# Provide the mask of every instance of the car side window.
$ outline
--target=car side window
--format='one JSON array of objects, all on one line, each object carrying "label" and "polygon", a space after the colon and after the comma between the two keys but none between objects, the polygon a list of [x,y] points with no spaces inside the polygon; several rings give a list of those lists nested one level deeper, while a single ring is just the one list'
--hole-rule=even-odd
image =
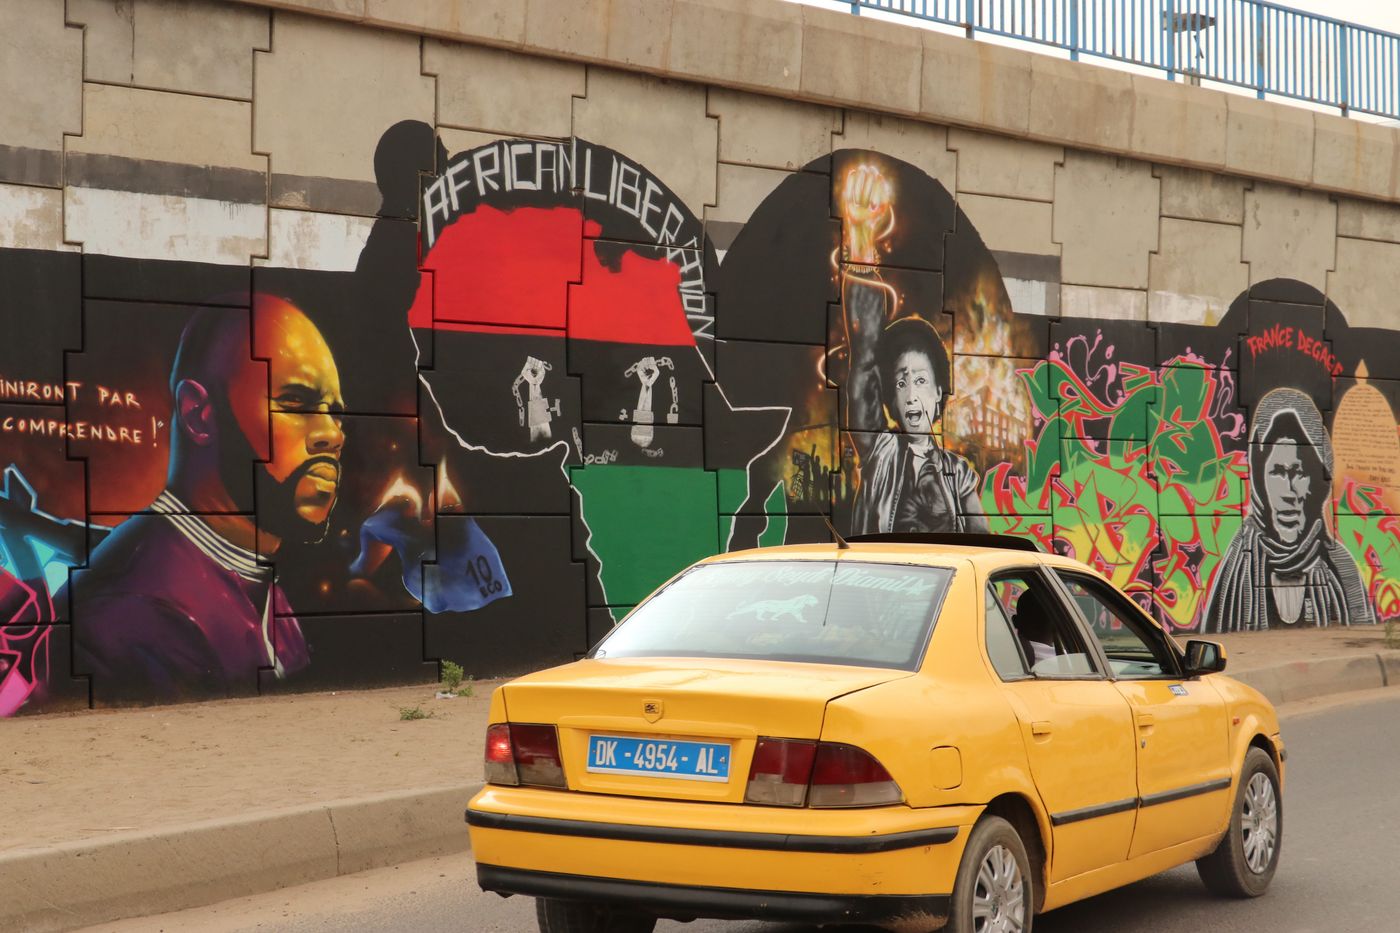
[{"label": "car side window", "polygon": [[1064,612],[1061,598],[1038,573],[1025,571],[1015,571],[996,575],[991,581],[990,589],[1011,624],[1012,632],[1032,675],[1043,678],[1092,676],[1096,673],[1087,648],[1074,625]]},{"label": "car side window", "polygon": [[994,669],[1003,680],[1023,679],[1029,676],[1029,667],[1013,632],[1010,621],[993,590],[989,588],[986,593],[985,608],[985,623],[987,652]]},{"label": "car side window", "polygon": [[1141,618],[1127,600],[1111,588],[1095,578],[1066,571],[1056,571],[1088,624],[1090,632],[1100,643],[1114,676],[1119,679],[1145,679],[1177,676],[1176,665],[1165,639]]}]

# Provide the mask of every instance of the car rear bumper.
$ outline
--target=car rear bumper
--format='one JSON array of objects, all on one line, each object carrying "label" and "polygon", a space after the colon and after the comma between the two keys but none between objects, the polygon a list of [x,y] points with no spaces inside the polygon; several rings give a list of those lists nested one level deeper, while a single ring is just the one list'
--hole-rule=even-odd
[{"label": "car rear bumper", "polygon": [[808,923],[888,924],[915,918],[946,918],[949,907],[949,895],[844,895],[677,885],[535,871],[478,864],[478,883],[484,891],[629,906],[660,916],[683,919],[696,918],[746,919]]},{"label": "car rear bumper", "polygon": [[630,904],[670,916],[742,917],[831,922],[884,922],[920,914],[942,916],[970,828],[983,808],[966,806],[917,809],[901,806],[846,810],[816,810],[622,797],[540,789],[487,786],[472,802],[467,815],[482,888],[499,892]]},{"label": "car rear bumper", "polygon": [[944,826],[897,832],[857,836],[825,835],[651,826],[506,814],[467,809],[466,822],[472,827],[626,842],[641,842],[781,852],[868,854],[944,844],[954,841],[958,834],[957,826]]}]

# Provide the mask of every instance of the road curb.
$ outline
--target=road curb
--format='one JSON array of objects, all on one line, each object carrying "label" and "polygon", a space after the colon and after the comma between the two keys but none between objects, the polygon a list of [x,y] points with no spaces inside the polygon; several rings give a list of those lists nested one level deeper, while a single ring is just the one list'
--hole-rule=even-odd
[{"label": "road curb", "polygon": [[479,783],[387,794],[111,836],[51,847],[14,850],[0,854],[0,929],[52,933],[125,918],[175,911],[425,857],[463,852],[471,847],[463,816],[468,800],[481,787]]},{"label": "road curb", "polygon": [[1233,672],[1227,667],[1226,674],[1256,689],[1277,705],[1334,694],[1373,689],[1400,683],[1400,658],[1378,653],[1363,653],[1291,662],[1269,667]]}]

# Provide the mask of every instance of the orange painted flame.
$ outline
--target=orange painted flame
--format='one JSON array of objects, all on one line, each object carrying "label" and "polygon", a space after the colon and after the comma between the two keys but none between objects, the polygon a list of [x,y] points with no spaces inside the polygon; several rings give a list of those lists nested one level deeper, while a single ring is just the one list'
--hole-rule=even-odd
[{"label": "orange painted flame", "polygon": [[439,462],[436,481],[436,493],[439,510],[457,510],[462,508],[463,500],[460,494],[448,477],[445,462]]},{"label": "orange painted flame", "polygon": [[412,506],[414,516],[421,516],[423,512],[423,497],[419,490],[405,480],[404,476],[400,473],[395,476],[393,480],[387,487],[379,502],[379,508],[384,508],[396,500],[405,501]]}]

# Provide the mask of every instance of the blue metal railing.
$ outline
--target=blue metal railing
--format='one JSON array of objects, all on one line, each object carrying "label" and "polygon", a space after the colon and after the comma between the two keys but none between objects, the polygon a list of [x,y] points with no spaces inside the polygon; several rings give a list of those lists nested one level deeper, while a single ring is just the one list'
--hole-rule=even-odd
[{"label": "blue metal railing", "polygon": [[906,15],[965,29],[970,37],[980,32],[1067,49],[1074,60],[1085,54],[1165,71],[1169,79],[1209,80],[1251,89],[1260,97],[1271,94],[1400,120],[1400,35],[1296,10],[1261,0],[851,0],[853,13],[865,8]]}]

